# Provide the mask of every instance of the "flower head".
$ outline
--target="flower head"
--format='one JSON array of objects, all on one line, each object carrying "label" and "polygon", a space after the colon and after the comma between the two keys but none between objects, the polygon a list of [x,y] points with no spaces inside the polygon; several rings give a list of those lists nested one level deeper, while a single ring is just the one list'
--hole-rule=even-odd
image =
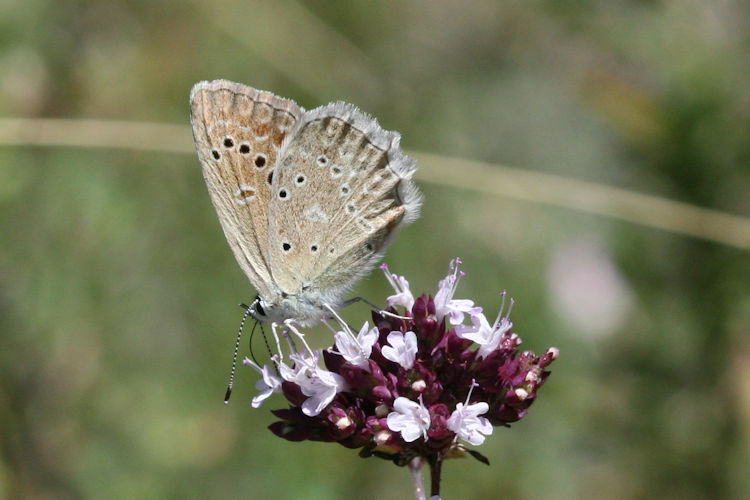
[{"label": "flower head", "polygon": [[531,351],[519,351],[520,337],[512,332],[513,324],[509,318],[513,302],[505,309],[505,299],[496,320],[491,324],[472,300],[454,298],[461,274],[458,268],[461,260],[451,262],[451,272],[440,284],[434,297],[423,295],[414,299],[405,278],[390,273],[387,267],[382,267],[396,294],[388,298],[389,309],[372,314],[373,326],[365,322],[356,336],[342,322],[342,331],[335,333],[335,346],[322,352],[307,350],[303,353],[291,353],[287,363],[277,362],[278,378],[269,369],[262,369],[263,379],[259,401],[280,390],[291,404],[289,408],[273,411],[280,420],[269,427],[277,435],[293,441],[310,440],[337,442],[347,447],[360,449],[360,456],[377,456],[404,465],[419,457],[428,461],[438,456],[466,455],[464,442],[478,447],[496,427],[506,427],[524,417],[550,373],[546,369],[560,354],[554,347],[539,357]]}]

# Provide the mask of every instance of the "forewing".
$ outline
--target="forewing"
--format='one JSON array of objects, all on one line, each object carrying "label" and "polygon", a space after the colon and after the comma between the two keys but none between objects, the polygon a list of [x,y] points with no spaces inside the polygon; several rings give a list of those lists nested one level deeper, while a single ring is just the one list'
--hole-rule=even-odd
[{"label": "forewing", "polygon": [[318,288],[322,297],[337,297],[374,266],[385,250],[398,226],[417,217],[421,198],[411,179],[415,169],[415,162],[402,153],[399,147],[400,134],[382,130],[376,120],[350,104],[338,102],[307,112],[301,119],[292,135],[282,147],[273,184],[270,205],[269,249],[272,277],[282,291],[292,294]]},{"label": "forewing", "polygon": [[261,295],[268,295],[271,281],[270,264],[267,248],[268,236],[268,205],[272,172],[282,142],[291,132],[304,111],[292,101],[239,84],[223,80],[196,83],[191,93],[191,119],[196,148],[210,196],[227,240],[241,268]]}]

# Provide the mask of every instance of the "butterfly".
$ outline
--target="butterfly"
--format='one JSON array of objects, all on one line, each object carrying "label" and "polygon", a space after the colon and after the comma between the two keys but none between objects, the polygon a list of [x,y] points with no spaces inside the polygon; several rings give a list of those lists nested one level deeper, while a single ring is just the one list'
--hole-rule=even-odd
[{"label": "butterfly", "polygon": [[238,263],[258,295],[248,311],[255,320],[277,322],[292,320],[301,326],[308,326],[321,321],[342,305],[346,294],[380,260],[400,227],[418,218],[422,196],[412,180],[417,163],[400,150],[400,134],[382,129],[376,119],[349,103],[335,102],[307,111],[291,100],[241,84],[223,80],[196,83],[191,92],[191,121],[196,148],[210,196],[227,240]]}]

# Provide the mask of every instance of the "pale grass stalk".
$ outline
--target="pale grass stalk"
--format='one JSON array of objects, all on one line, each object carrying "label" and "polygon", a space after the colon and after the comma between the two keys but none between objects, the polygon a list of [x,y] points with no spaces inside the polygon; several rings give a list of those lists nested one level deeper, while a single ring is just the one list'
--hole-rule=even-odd
[{"label": "pale grass stalk", "polygon": [[[711,209],[627,190],[555,175],[452,157],[409,151],[419,162],[418,179],[423,182],[535,203],[571,209],[581,212],[617,219],[744,249],[750,251],[750,219]],[[79,119],[40,119],[0,118],[0,146],[47,146],[119,149],[195,154],[190,128],[186,125]]]}]

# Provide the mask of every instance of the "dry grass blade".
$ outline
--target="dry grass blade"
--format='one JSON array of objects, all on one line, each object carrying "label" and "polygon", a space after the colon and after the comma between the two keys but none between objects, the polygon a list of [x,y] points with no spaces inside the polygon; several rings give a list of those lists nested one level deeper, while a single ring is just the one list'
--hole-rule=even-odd
[{"label": "dry grass blade", "polygon": [[155,123],[76,119],[41,119],[1,118],[0,123],[0,145],[82,147],[158,151],[168,153],[186,153],[194,151],[189,127],[182,125],[159,124]]},{"label": "dry grass blade", "polygon": [[492,164],[421,153],[412,153],[422,166],[422,174],[429,168],[429,175],[423,175],[424,181],[537,203],[568,208],[584,212],[623,220],[750,250],[750,219],[714,210],[623,189],[547,174]]},{"label": "dry grass blade", "polygon": [[[587,213],[619,219],[745,249],[750,251],[750,219],[654,196],[548,174],[425,153],[411,152],[421,166],[418,174],[422,181],[531,202],[568,208]],[[17,146],[45,146],[109,148],[177,153],[194,153],[189,127],[181,125],[91,120],[37,119],[7,119],[0,119],[0,145]]]}]

